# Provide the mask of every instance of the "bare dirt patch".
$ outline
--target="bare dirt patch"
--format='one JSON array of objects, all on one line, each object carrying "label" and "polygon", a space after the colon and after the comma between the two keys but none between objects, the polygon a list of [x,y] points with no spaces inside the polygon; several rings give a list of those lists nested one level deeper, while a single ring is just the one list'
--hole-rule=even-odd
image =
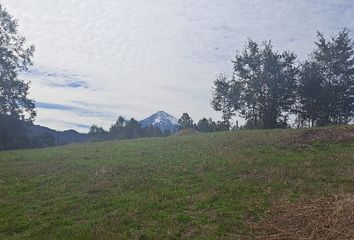
[{"label": "bare dirt patch", "polygon": [[265,219],[255,225],[251,225],[251,228],[254,233],[253,239],[259,239],[282,240],[288,239],[327,240],[354,240],[354,194],[347,194],[349,195],[333,196],[319,199],[315,201],[306,202],[302,202],[295,204],[287,204],[276,207],[269,211]]}]

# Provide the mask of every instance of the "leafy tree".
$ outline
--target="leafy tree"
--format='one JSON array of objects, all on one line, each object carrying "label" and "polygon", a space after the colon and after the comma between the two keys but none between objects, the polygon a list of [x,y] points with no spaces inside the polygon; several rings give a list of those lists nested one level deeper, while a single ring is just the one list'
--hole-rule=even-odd
[{"label": "leafy tree", "polygon": [[216,123],[211,119],[213,118],[209,118],[208,121],[209,127],[211,132],[213,132],[217,131],[217,127]]},{"label": "leafy tree", "polygon": [[163,135],[160,129],[156,127],[155,127],[152,125],[151,125],[147,127],[143,129],[142,128],[143,136],[146,137],[159,137]]},{"label": "leafy tree", "polygon": [[127,123],[125,127],[125,138],[126,138],[130,139],[140,137],[142,136],[142,132],[141,129],[142,129],[140,124],[136,119],[132,118],[127,122]]},{"label": "leafy tree", "polygon": [[283,125],[287,118],[295,103],[296,83],[298,69],[295,65],[296,55],[287,51],[281,53],[274,51],[270,41],[259,44],[251,40],[249,40],[245,48],[241,53],[237,53],[234,62],[234,71],[232,80],[228,80],[224,77],[218,78],[215,82],[212,104],[215,110],[223,112],[223,121],[223,127],[227,127],[227,117],[237,112],[256,128],[275,128]]},{"label": "leafy tree", "polygon": [[101,127],[94,125],[90,128],[89,134],[90,134],[93,140],[116,139],[130,139],[142,137],[156,137],[167,136],[171,134],[171,132],[166,130],[163,134],[159,128],[152,125],[148,126],[149,127],[142,128],[141,124],[136,119],[132,118],[129,120],[124,119],[121,115],[117,120],[115,124],[111,125],[109,132],[107,132]]},{"label": "leafy tree", "polygon": [[36,115],[34,101],[28,98],[29,83],[25,82],[19,78],[20,72],[28,70],[28,66],[32,64],[31,59],[34,52],[34,46],[25,47],[26,39],[18,33],[17,29],[18,25],[16,20],[8,13],[0,3],[0,114],[10,115],[16,118],[26,120],[32,121]]},{"label": "leafy tree", "polygon": [[125,127],[127,123],[127,122],[123,116],[119,116],[115,124],[112,125],[110,129],[110,132],[114,132],[116,129],[120,129]]},{"label": "leafy tree", "polygon": [[228,130],[230,125],[229,122],[225,121],[218,121],[216,124],[210,117],[209,119],[203,118],[198,122],[198,123],[196,128],[201,132],[209,132],[224,131]]},{"label": "leafy tree", "polygon": [[124,130],[127,124],[127,122],[124,117],[120,116],[119,116],[115,124],[113,124],[110,128],[109,132],[112,138],[117,139],[123,139],[124,137]]},{"label": "leafy tree", "polygon": [[[354,43],[350,38],[348,29],[344,29],[329,41],[324,38],[323,34],[318,33],[318,40],[316,43],[316,48],[312,54],[312,61],[320,68],[321,81],[319,94],[321,107],[319,110],[317,122],[318,125],[339,124],[345,124],[349,122],[351,116],[353,116],[353,109],[352,104],[354,100],[351,91],[354,84]],[[311,80],[307,80],[312,82],[317,81],[315,77]]]},{"label": "leafy tree", "polygon": [[229,131],[230,129],[230,124],[228,122],[222,121],[218,121],[216,124],[216,131]]},{"label": "leafy tree", "polygon": [[240,100],[240,86],[235,80],[229,81],[225,75],[220,74],[214,82],[213,97],[211,103],[214,110],[222,112],[222,119],[226,124],[230,125],[230,120],[235,114],[235,110],[239,108]]},{"label": "leafy tree", "polygon": [[183,113],[183,114],[179,120],[178,121],[179,126],[180,124],[180,129],[192,129],[194,124],[193,120],[192,119],[189,115],[188,113]]},{"label": "leafy tree", "polygon": [[200,120],[197,125],[199,131],[202,132],[211,132],[211,127],[210,127],[208,119],[204,118]]},{"label": "leafy tree", "polygon": [[325,99],[324,92],[325,90],[323,85],[324,83],[324,78],[321,69],[319,65],[313,61],[307,61],[301,65],[300,75],[298,89],[298,99],[299,103],[294,111],[298,116],[297,120],[298,126],[309,126],[313,127],[320,119],[320,113],[322,110]]},{"label": "leafy tree", "polygon": [[96,125],[92,125],[90,128],[89,133],[89,135],[96,136],[102,135],[106,133],[107,133],[103,128]]},{"label": "leafy tree", "polygon": [[318,40],[316,43],[316,47],[309,60],[302,64],[299,81],[298,91],[299,103],[296,109],[298,116],[298,126],[306,125],[310,126],[336,124],[347,124],[353,115],[353,104],[354,100],[353,96],[354,76],[354,44],[349,35],[349,30],[345,29],[329,41],[324,38],[323,34],[318,33]]}]

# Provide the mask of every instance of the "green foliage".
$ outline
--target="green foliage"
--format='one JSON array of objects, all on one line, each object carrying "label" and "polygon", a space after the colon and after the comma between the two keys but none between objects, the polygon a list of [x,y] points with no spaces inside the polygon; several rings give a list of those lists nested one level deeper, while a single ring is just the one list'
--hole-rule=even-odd
[{"label": "green foliage", "polygon": [[228,122],[231,117],[237,113],[246,120],[245,129],[288,127],[289,113],[295,113],[297,117],[297,126],[321,126],[335,124],[347,124],[353,116],[354,112],[354,43],[350,37],[348,28],[344,30],[330,40],[326,40],[322,34],[318,32],[318,39],[315,49],[308,60],[298,66],[295,64],[296,54],[286,51],[281,53],[274,51],[270,41],[259,44],[251,40],[247,42],[245,49],[237,54],[234,61],[234,71],[231,79],[227,79],[226,75],[221,75],[215,80],[211,105],[214,109],[222,112],[224,124]]},{"label": "green foliage", "polygon": [[235,115],[234,111],[240,107],[240,98],[241,92],[240,86],[237,82],[233,81],[229,82],[225,75],[221,74],[214,82],[213,97],[211,103],[214,110],[223,112],[222,113],[223,122],[227,125],[230,125],[230,119]]},{"label": "green foliage", "polygon": [[299,88],[300,107],[299,105],[300,119],[309,121],[311,126],[318,125],[343,124],[347,124],[353,115],[353,103],[354,101],[352,89],[354,85],[354,43],[350,38],[348,29],[345,29],[330,40],[326,40],[322,34],[318,32],[318,40],[316,43],[316,48],[313,52],[310,59],[302,66]]},{"label": "green foliage", "polygon": [[265,42],[260,45],[250,39],[247,45],[243,52],[236,55],[234,62],[234,69],[235,81],[241,88],[240,106],[239,111],[248,121],[252,121],[254,125],[259,128],[276,128],[288,119],[286,112],[289,112],[295,102],[295,97],[297,70],[295,63],[296,57],[294,53],[286,52],[279,53],[273,50],[272,42]]},{"label": "green foliage", "polygon": [[24,82],[24,81],[18,78],[21,71],[26,71],[29,65],[31,65],[31,59],[34,52],[34,46],[25,47],[26,39],[18,34],[17,27],[18,27],[17,22],[0,4],[0,79],[0,114],[10,115],[16,118],[32,121],[36,114],[34,110],[35,106],[34,101],[28,98],[29,83]]},{"label": "green foliage", "polygon": [[242,52],[237,54],[234,61],[234,68],[233,79],[228,80],[223,75],[214,82],[215,86],[213,96],[212,105],[216,111],[223,111],[224,121],[227,121],[236,111],[248,121],[252,123],[256,128],[275,128],[287,122],[288,114],[295,102],[295,97],[297,70],[295,63],[296,57],[294,53],[286,52],[279,53],[273,50],[273,47],[270,42],[266,42],[259,44],[251,40],[249,40],[245,48]]},{"label": "green foliage", "polygon": [[168,136],[171,134],[170,131],[165,131],[163,134],[160,129],[151,125],[152,126],[145,127],[144,129],[136,119],[132,118],[128,120],[121,116],[117,119],[116,123],[111,126],[108,132],[101,127],[94,125],[90,128],[89,133],[92,140],[113,140],[130,139],[146,137],[155,137]]},{"label": "green foliage", "polygon": [[181,117],[178,121],[179,127],[181,129],[193,129],[194,127],[194,122],[191,117],[190,117],[188,113],[183,113]]},{"label": "green foliage", "polygon": [[96,125],[92,125],[89,130],[89,133],[88,134],[94,137],[97,137],[103,135],[107,133],[103,128]]},{"label": "green foliage", "polygon": [[149,126],[145,128],[142,128],[143,136],[148,137],[159,137],[163,136],[166,137],[172,134],[171,133],[168,129],[167,131],[167,129],[162,133],[160,129],[156,127],[152,126]]},{"label": "green foliage", "polygon": [[123,118],[125,117],[119,116],[115,124],[112,125],[109,131],[113,138],[118,139],[123,139],[124,137],[124,129],[127,123],[127,121]]},{"label": "green foliage", "polygon": [[306,61],[301,67],[298,89],[299,105],[295,111],[298,115],[298,119],[297,119],[299,126],[303,126],[306,124],[305,121],[308,121],[310,126],[314,127],[316,122],[318,122],[320,117],[320,112],[323,107],[324,101],[325,96],[323,95],[324,89],[323,83],[324,81],[320,67],[316,62],[310,62]]},{"label": "green foliage", "polygon": [[198,126],[198,130],[201,132],[212,132],[213,130],[211,126],[210,127],[208,119],[204,118],[200,120],[197,125]]},{"label": "green foliage", "polygon": [[210,118],[208,119],[204,118],[200,120],[195,127],[195,129],[201,132],[210,132],[225,131],[229,131],[230,129],[230,125],[229,121],[219,121],[215,122]]}]

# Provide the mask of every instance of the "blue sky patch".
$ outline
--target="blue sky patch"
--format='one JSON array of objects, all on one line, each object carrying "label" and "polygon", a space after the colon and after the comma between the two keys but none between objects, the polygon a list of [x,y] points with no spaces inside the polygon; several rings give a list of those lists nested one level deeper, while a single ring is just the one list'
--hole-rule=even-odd
[{"label": "blue sky patch", "polygon": [[66,71],[43,71],[39,69],[35,68],[31,68],[26,74],[32,77],[38,78],[44,80],[43,83],[47,85],[52,87],[65,88],[81,88],[88,89],[89,87],[87,81],[83,80],[82,77],[76,74],[71,74]]}]

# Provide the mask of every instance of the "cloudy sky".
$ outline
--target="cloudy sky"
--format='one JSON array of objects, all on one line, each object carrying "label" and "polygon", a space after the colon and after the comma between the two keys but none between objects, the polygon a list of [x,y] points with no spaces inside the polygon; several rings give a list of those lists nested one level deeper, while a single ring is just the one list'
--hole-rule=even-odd
[{"label": "cloudy sky", "polygon": [[346,26],[354,32],[354,0],[179,0],[1,0],[2,4],[19,20],[19,30],[36,48],[34,64],[29,73],[24,74],[23,78],[31,81],[31,97],[36,100],[38,116],[35,123],[60,130],[72,128],[85,133],[88,126],[94,123],[107,127],[120,115],[142,119],[161,109],[177,117],[187,111],[196,121],[204,116],[218,119],[219,115],[210,108],[211,89],[214,78],[220,71],[230,75],[232,68],[231,60],[237,49],[241,49],[248,37],[260,41],[271,39],[278,50],[294,50],[302,61],[313,48],[317,29],[329,37]]}]

